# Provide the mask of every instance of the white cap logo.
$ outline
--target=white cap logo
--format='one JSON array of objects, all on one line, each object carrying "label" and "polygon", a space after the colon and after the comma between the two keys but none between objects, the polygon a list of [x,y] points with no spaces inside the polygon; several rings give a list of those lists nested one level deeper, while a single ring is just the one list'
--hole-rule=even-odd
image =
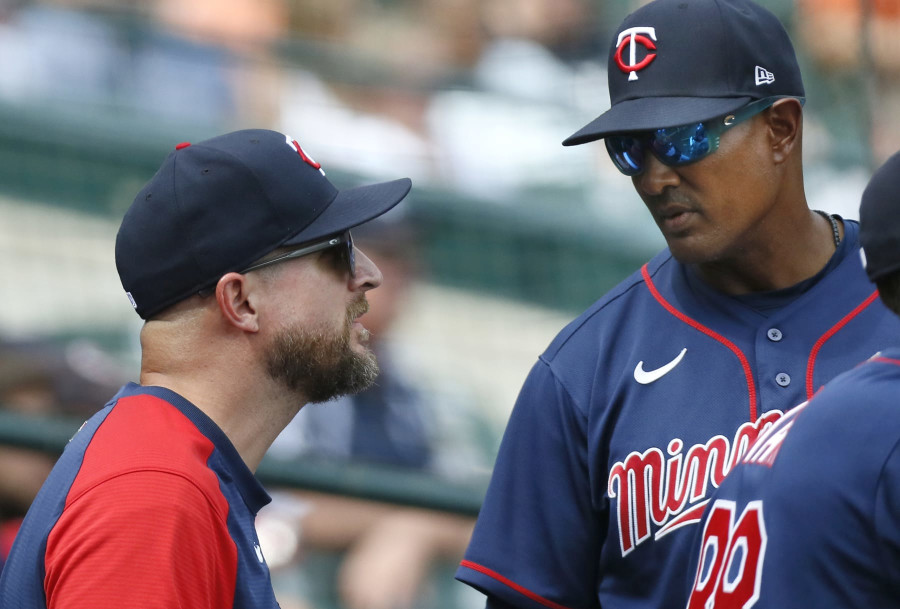
[{"label": "white cap logo", "polygon": [[[657,53],[649,53],[638,63],[636,57],[636,48],[638,43],[649,51],[656,50],[655,40],[657,40],[654,27],[631,27],[619,33],[617,41],[617,47],[614,57],[616,63],[622,72],[629,74],[628,81],[639,80],[636,72],[647,67],[656,57]],[[629,59],[628,64],[623,60],[622,55],[626,46],[630,46]]]},{"label": "white cap logo", "polygon": [[756,66],[755,71],[755,84],[758,86],[765,84],[771,84],[775,82],[775,78],[774,74],[764,68],[760,66]]}]

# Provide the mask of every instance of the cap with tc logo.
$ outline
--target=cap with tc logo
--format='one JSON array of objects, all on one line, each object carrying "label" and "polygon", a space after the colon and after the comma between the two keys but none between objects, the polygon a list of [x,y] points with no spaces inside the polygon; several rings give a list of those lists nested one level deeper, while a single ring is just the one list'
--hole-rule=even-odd
[{"label": "cap with tc logo", "polygon": [[576,145],[596,140],[612,134],[649,130],[703,121],[727,114],[754,100],[775,96],[804,97],[804,89],[793,46],[783,26],[771,12],[749,0],[656,0],[631,13],[620,25],[609,49],[608,74],[611,108],[606,112],[564,141],[563,145]]},{"label": "cap with tc logo", "polygon": [[123,287],[137,314],[146,319],[204,288],[214,285],[224,273],[240,270],[276,248],[306,243],[346,231],[385,213],[406,196],[412,185],[407,178],[338,191],[326,177],[321,167],[292,137],[271,130],[250,129],[233,132],[193,144],[183,143],[176,146],[153,177],[137,195],[121,222],[115,245],[116,264]]}]

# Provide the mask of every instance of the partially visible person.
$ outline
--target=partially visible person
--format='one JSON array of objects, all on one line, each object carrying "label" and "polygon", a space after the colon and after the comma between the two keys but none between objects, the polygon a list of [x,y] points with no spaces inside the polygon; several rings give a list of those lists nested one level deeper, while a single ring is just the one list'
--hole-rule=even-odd
[{"label": "partially visible person", "polygon": [[900,320],[881,304],[859,264],[858,223],[810,207],[804,185],[802,137],[805,91],[792,42],[776,16],[751,0],[654,0],[625,17],[607,48],[611,108],[563,142],[573,146],[603,139],[613,165],[629,180],[665,239],[668,247],[594,304],[556,337],[532,368],[512,412],[474,534],[456,578],[486,593],[488,608],[682,609],[692,535],[709,495],[760,432],[837,375],[900,339]]},{"label": "partially visible person", "polygon": [[[435,175],[462,192],[490,201],[513,205],[536,190],[568,190],[585,182],[597,161],[588,149],[574,153],[546,146],[546,140],[566,127],[573,112],[595,112],[596,106],[581,102],[586,99],[595,102],[607,80],[599,58],[598,30],[602,29],[607,4],[580,0],[484,0],[473,4],[471,12],[479,17],[478,29],[484,38],[477,57],[469,69],[474,87],[437,90],[431,97],[425,117],[429,139],[436,159]],[[598,179],[605,193],[614,188],[604,176],[593,175],[588,181],[593,185]],[[472,134],[486,134],[479,139],[479,154],[472,154]]]},{"label": "partially visible person", "polygon": [[253,474],[269,446],[303,405],[366,389],[378,375],[377,359],[367,346],[368,331],[357,320],[367,309],[366,293],[382,283],[381,271],[364,253],[354,248],[350,230],[388,211],[408,194],[409,179],[338,191],[295,139],[274,131],[249,128],[196,143],[179,143],[125,213],[116,240],[116,265],[128,300],[142,319],[140,384],[127,384],[75,435],[27,514],[0,579],[0,605],[5,608],[90,607],[278,607],[255,529],[254,516],[271,498]]},{"label": "partially visible person", "polygon": [[[330,606],[345,609],[412,609],[418,607],[452,607],[460,595],[434,600],[434,587],[443,588],[440,577],[449,573],[462,556],[474,525],[474,518],[429,509],[409,507],[308,491],[286,494],[281,490],[271,505],[276,515],[270,514],[268,506],[260,515],[260,530],[266,530],[272,518],[280,520],[272,529],[281,532],[281,536],[292,536],[300,557],[293,563],[273,571],[273,584],[281,602],[287,601],[310,606]],[[275,544],[283,543],[284,539],[274,539]]]},{"label": "partially visible person", "polygon": [[233,124],[248,120],[268,125],[276,120],[282,68],[272,48],[289,34],[289,7],[285,0],[153,0],[141,5],[151,19],[147,29],[132,48],[126,49],[129,63],[120,67],[121,89],[128,92],[127,103],[137,111],[148,115],[203,124]]},{"label": "partially visible person", "polygon": [[172,126],[188,124],[208,132],[220,126],[252,120],[268,125],[276,120],[282,68],[272,46],[289,35],[288,6],[284,0],[183,0],[152,0],[138,4],[95,0],[38,0],[34,2],[4,2],[0,12],[0,52],[7,57],[16,56],[17,62],[7,62],[0,71],[0,99],[17,103],[70,107],[75,104],[116,110]]},{"label": "partially visible person", "polygon": [[[900,340],[829,383],[809,401],[794,409],[761,435],[709,499],[701,526],[696,532],[687,609],[726,607],[789,609],[838,607],[893,608],[900,605],[900,407]],[[860,233],[866,273],[877,287],[880,298],[894,314],[900,316],[900,168],[900,153],[896,153],[875,173],[864,192],[860,212]]]},{"label": "partially visible person", "polygon": [[[864,141],[868,146],[876,164],[883,163],[900,145],[900,117],[896,110],[900,97],[900,3],[896,0],[796,0],[796,25],[798,36],[813,63],[830,82],[855,83],[855,87],[844,93],[836,90],[835,95],[842,97],[849,94],[843,103],[855,109],[853,118],[864,116]],[[830,124],[831,129],[841,129],[840,125]]]},{"label": "partially visible person", "polygon": [[[50,417],[71,419],[74,427],[95,412],[98,400],[106,400],[124,378],[124,373],[90,342],[81,340],[59,343],[41,339],[13,340],[0,340],[0,409],[27,417]],[[54,464],[55,458],[39,450],[0,445],[0,571],[2,569],[22,520]]]}]

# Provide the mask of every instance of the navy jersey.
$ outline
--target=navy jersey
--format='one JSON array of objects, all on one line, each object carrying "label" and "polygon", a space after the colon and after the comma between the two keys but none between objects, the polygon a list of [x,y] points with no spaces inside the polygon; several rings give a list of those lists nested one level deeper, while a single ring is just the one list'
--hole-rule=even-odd
[{"label": "navy jersey", "polygon": [[785,609],[845,607],[894,608],[900,605],[900,386],[900,349],[889,350],[832,381],[811,401],[789,412],[754,444],[711,498],[702,524],[696,530],[693,576],[685,587],[691,591],[688,609],[770,608]]},{"label": "navy jersey", "polygon": [[882,305],[859,264],[858,223],[845,221],[845,239],[821,273],[795,287],[777,292],[736,297],[715,292],[665,250],[566,327],[542,354],[525,381],[504,434],[490,486],[457,578],[510,605],[533,608],[683,607],[692,535],[710,494],[761,430],[790,408],[806,400],[827,381],[900,339],[900,321]]},{"label": "navy jersey", "polygon": [[5,609],[84,608],[110,607],[278,608],[254,527],[256,511],[271,500],[225,435],[202,411],[168,389],[128,384],[73,437],[33,503],[19,531],[0,578],[0,606]]}]

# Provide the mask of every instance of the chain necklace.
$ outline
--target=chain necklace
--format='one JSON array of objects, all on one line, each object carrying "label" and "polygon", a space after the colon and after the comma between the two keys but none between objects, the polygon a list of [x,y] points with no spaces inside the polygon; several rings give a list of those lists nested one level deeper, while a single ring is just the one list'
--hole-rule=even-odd
[{"label": "chain necklace", "polygon": [[816,213],[820,215],[824,218],[830,222],[832,228],[833,234],[833,240],[836,249],[838,247],[841,241],[837,221],[835,215],[825,212],[821,210],[812,210]]}]

